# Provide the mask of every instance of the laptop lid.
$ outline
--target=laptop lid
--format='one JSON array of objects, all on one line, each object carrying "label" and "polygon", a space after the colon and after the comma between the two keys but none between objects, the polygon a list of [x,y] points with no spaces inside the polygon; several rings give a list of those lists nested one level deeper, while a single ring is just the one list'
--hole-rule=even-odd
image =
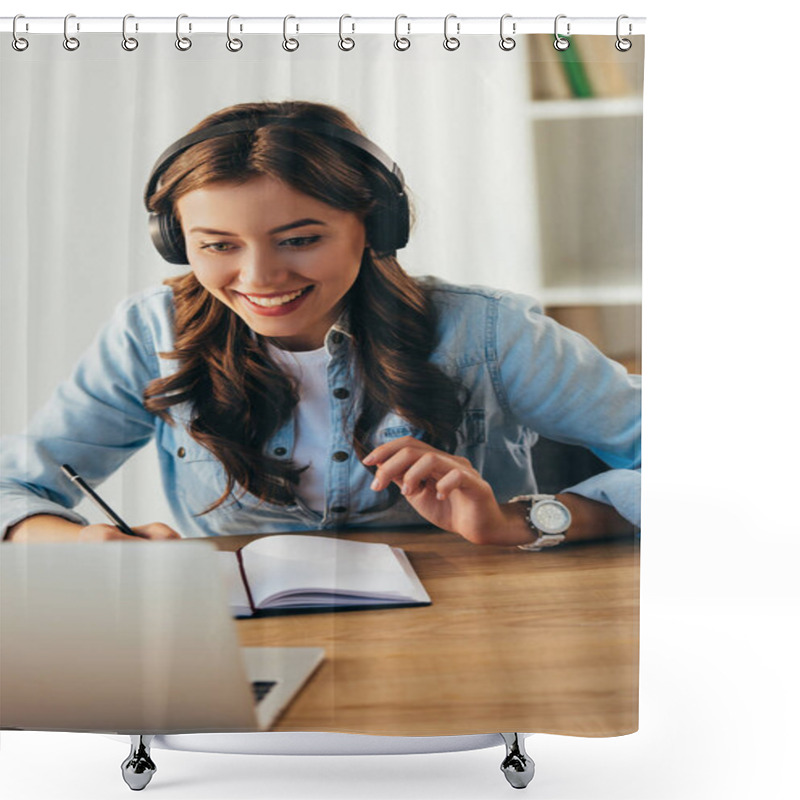
[{"label": "laptop lid", "polygon": [[157,542],[124,541],[100,543],[0,544],[0,727],[39,730],[150,733],[245,731],[258,729],[252,690],[241,658],[234,623],[230,615],[215,548],[208,541]]}]

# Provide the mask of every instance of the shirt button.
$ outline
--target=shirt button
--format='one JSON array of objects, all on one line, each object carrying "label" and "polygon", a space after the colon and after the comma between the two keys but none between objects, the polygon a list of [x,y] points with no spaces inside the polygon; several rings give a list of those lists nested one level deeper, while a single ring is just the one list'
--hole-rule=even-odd
[{"label": "shirt button", "polygon": [[286,448],[282,447],[278,447],[273,450],[275,455],[280,456],[285,456],[287,452]]},{"label": "shirt button", "polygon": [[346,461],[349,457],[348,453],[344,451],[337,451],[332,455],[333,460],[338,462],[342,462]]},{"label": "shirt button", "polygon": [[342,343],[344,339],[344,335],[338,331],[334,331],[331,335],[331,339],[332,343],[337,345]]},{"label": "shirt button", "polygon": [[346,513],[348,509],[347,508],[346,506],[336,505],[338,506],[333,506],[331,510],[332,512],[338,514],[342,514]]},{"label": "shirt button", "polygon": [[185,457],[186,453],[185,448],[181,446],[177,450],[177,456],[181,459]]},{"label": "shirt button", "polygon": [[350,396],[350,392],[345,388],[336,388],[333,392],[333,396],[337,399],[345,399]]}]

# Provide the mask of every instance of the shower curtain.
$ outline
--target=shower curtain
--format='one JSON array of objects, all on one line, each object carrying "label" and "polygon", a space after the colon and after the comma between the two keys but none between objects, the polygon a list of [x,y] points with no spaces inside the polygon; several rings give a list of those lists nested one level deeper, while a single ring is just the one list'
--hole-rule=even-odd
[{"label": "shower curtain", "polygon": [[[634,732],[638,725],[638,446],[631,419],[609,421],[594,409],[615,406],[605,392],[637,390],[641,363],[641,149],[644,36],[622,45],[613,27],[580,35],[577,22],[556,48],[552,32],[464,35],[452,19],[440,34],[393,35],[331,32],[306,35],[288,19],[284,35],[249,34],[234,22],[228,32],[198,33],[136,33],[136,46],[112,33],[30,34],[27,48],[2,47],[2,386],[3,482],[28,481],[14,443],[73,370],[120,303],[189,270],[161,259],[152,242],[142,197],[151,168],[166,149],[210,113],[241,103],[288,100],[327,104],[343,111],[400,167],[413,211],[410,239],[396,256],[411,277],[434,276],[454,307],[437,337],[456,330],[479,337],[475,350],[454,347],[438,363],[464,381],[485,366],[486,400],[465,407],[460,454],[493,479],[497,502],[507,505],[514,495],[575,495],[616,510],[627,524],[610,536],[577,538],[539,552],[467,540],[458,532],[440,530],[418,514],[318,526],[317,533],[393,543],[400,534],[414,570],[431,597],[430,606],[238,620],[241,644],[323,647],[326,659],[271,729],[424,736],[515,730],[607,737]],[[188,538],[201,535],[182,526],[160,477],[159,441],[135,446],[95,487],[131,526],[159,520]],[[518,380],[538,381],[532,369],[542,327],[552,332],[556,355],[576,354],[553,365],[554,400],[541,431],[519,410],[528,390],[512,385]],[[507,308],[526,321],[505,333],[506,364],[495,350]],[[66,518],[105,521],[84,499]],[[400,412],[394,437],[425,438]],[[6,495],[3,528],[19,522],[18,506]],[[278,532],[251,515],[249,534]],[[490,329],[483,308],[501,308],[499,327]]]}]

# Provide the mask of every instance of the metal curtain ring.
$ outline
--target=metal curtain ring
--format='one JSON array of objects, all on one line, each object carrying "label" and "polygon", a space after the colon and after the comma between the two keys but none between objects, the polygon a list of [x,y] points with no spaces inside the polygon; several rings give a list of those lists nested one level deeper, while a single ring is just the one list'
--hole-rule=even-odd
[{"label": "metal curtain ring", "polygon": [[[570,41],[561,37],[558,31],[558,24],[560,19],[566,19],[567,15],[561,14],[556,16],[554,26],[554,48],[559,51],[565,50],[569,47]],[[568,21],[567,26],[567,36],[571,35],[570,34],[571,25]]]},{"label": "metal curtain ring", "polygon": [[228,17],[227,24],[227,37],[226,48],[231,52],[237,52],[242,49],[243,43],[240,39],[231,37],[231,21],[240,18],[236,15],[232,15]]},{"label": "metal curtain ring", "polygon": [[[353,19],[349,14],[343,14],[339,20],[339,40],[338,45],[341,50],[346,51],[352,50],[355,46],[355,41],[350,37],[343,37],[343,23],[345,19]],[[352,32],[355,33],[355,24],[352,22]]]},{"label": "metal curtain ring", "polygon": [[[407,15],[398,15],[395,19],[394,33],[395,35],[394,47],[399,51],[404,51],[409,49],[411,45],[411,42],[409,38],[399,36],[399,19],[407,19]],[[410,23],[407,23],[407,34],[410,34]]]},{"label": "metal curtain ring", "polygon": [[[76,14],[66,14],[64,21],[64,37],[63,46],[66,50],[71,51],[77,50],[80,45],[80,41],[75,37],[69,36],[68,29],[68,22],[70,18],[75,18]],[[79,24],[75,29],[79,30]]]},{"label": "metal curtain ring", "polygon": [[[283,40],[282,45],[283,49],[289,52],[292,52],[298,49],[299,45],[299,41],[295,38],[289,38],[287,35],[288,20],[297,18],[292,15],[288,15],[284,17],[283,30]],[[296,32],[299,32],[299,25],[296,24]]]},{"label": "metal curtain ring", "polygon": [[[443,47],[449,51],[456,51],[460,46],[460,40],[456,37],[452,37],[448,35],[448,24],[450,19],[457,19],[456,14],[449,14],[445,17],[444,24],[444,38]],[[456,22],[456,34],[460,33],[460,23]]]},{"label": "metal curtain ring", "polygon": [[[621,15],[617,18],[616,29],[616,39],[615,46],[618,51],[625,52],[631,49],[632,45],[631,40],[621,38],[620,33],[620,22],[624,19],[629,19],[628,15]],[[628,22],[628,35],[632,35],[632,25]]]},{"label": "metal curtain ring", "polygon": [[[176,48],[182,51],[186,51],[191,48],[192,42],[190,38],[181,35],[180,26],[181,19],[188,18],[188,14],[180,14],[176,19],[176,40],[175,44]],[[191,33],[191,22],[189,25],[189,30]]]},{"label": "metal curtain ring", "polygon": [[[504,35],[504,24],[506,19],[512,18],[512,14],[505,14],[501,17],[500,24],[500,39],[499,46],[502,50],[507,51],[513,50],[516,45],[516,41],[512,37]],[[516,33],[516,27],[515,23],[512,23],[512,33]]]},{"label": "metal curtain ring", "polygon": [[[128,14],[123,17],[122,28],[122,41],[121,45],[123,49],[130,52],[137,49],[139,44],[138,40],[136,38],[127,36],[127,21],[135,17],[131,14]],[[138,30],[138,25],[136,25],[136,29]]]},{"label": "metal curtain ring", "polygon": [[25,18],[24,15],[18,14],[13,18],[12,29],[12,47],[19,52],[26,50],[29,45],[28,40],[20,36],[17,32],[17,20]]}]

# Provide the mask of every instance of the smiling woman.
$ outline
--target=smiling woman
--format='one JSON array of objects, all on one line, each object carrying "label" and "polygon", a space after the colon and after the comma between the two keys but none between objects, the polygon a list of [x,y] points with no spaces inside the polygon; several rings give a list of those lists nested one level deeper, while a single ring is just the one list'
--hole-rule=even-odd
[{"label": "smiling woman", "polygon": [[[332,207],[266,174],[241,183],[214,183],[184,195],[176,203],[176,213],[186,234],[186,251],[196,278],[208,292],[234,311],[256,334],[272,338],[286,350],[312,350],[323,346],[324,336],[343,310],[345,296],[357,278],[366,244],[365,227],[360,215]],[[204,226],[212,219],[216,230]]]},{"label": "smiling woman", "polygon": [[[119,538],[113,526],[92,526],[70,509],[79,498],[57,468],[66,461],[93,483],[103,479],[152,437],[157,443],[165,492],[182,536],[431,523],[475,543],[540,548],[561,542],[628,532],[639,522],[640,382],[583,339],[547,318],[533,299],[481,286],[458,286],[433,278],[413,278],[401,268],[395,253],[407,243],[412,215],[401,170],[343,112],[328,105],[296,101],[237,105],[211,114],[161,156],[147,184],[146,197],[153,243],[168,262],[189,265],[190,271],[124,301],[67,382],[33,421],[28,432],[4,449],[3,525],[11,540]],[[585,445],[612,468],[545,501],[538,496],[529,452],[538,435]],[[155,522],[137,529],[150,539],[179,534]]]}]

